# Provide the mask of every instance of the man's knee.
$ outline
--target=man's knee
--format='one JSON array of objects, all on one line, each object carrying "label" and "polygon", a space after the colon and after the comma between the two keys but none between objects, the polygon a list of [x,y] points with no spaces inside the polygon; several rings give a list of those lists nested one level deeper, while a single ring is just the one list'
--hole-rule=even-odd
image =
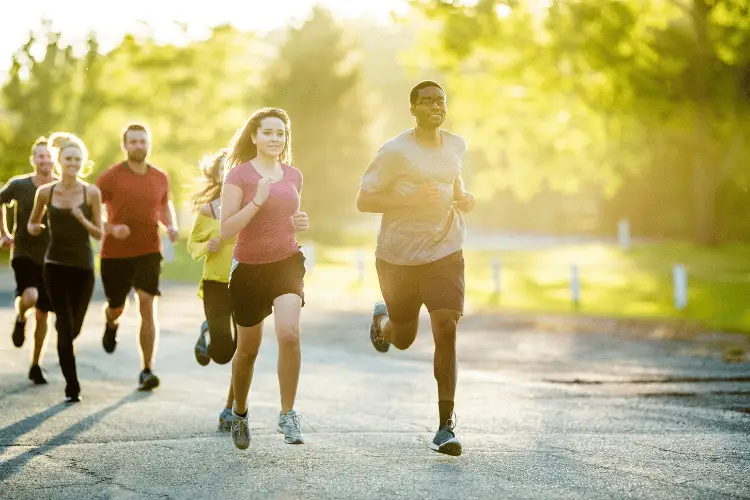
[{"label": "man's knee", "polygon": [[459,315],[447,313],[443,314],[438,313],[431,317],[431,321],[435,343],[437,349],[455,349],[456,341],[456,334]]},{"label": "man's knee", "polygon": [[142,316],[152,315],[155,301],[155,296],[141,290],[137,290],[136,293],[137,293],[139,310]]},{"label": "man's knee", "polygon": [[24,304],[29,306],[33,306],[37,303],[39,296],[39,292],[37,288],[33,287],[30,287],[25,289],[22,293],[21,297]]}]

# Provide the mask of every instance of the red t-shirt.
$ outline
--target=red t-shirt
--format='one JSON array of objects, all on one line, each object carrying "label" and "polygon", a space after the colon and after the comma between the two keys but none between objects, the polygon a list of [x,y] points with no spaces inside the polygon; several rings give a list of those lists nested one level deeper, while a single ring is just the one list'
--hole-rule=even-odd
[{"label": "red t-shirt", "polygon": [[118,240],[108,234],[104,235],[101,247],[101,258],[128,258],[160,252],[159,222],[162,209],[166,209],[169,198],[168,176],[161,170],[149,164],[145,175],[137,174],[130,169],[125,161],[111,167],[100,175],[96,183],[102,194],[102,201],[106,206],[109,224],[126,224],[130,229],[130,236],[123,240]]},{"label": "red t-shirt", "polygon": [[[284,175],[283,179],[270,185],[269,195],[266,201],[247,225],[239,232],[233,255],[236,261],[247,264],[262,264],[280,261],[299,251],[299,246],[293,228],[293,216],[300,208],[300,197],[303,181],[302,173],[294,167],[282,164]],[[262,177],[253,166],[251,162],[247,161],[231,169],[226,176],[225,183],[235,185],[243,190],[243,207],[250,203],[256,193],[258,183]]]}]

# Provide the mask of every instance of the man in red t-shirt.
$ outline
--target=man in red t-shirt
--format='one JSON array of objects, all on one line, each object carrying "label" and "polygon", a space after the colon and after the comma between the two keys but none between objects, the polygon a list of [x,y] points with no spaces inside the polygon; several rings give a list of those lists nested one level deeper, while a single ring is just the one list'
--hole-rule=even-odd
[{"label": "man in red t-shirt", "polygon": [[123,149],[127,156],[126,160],[111,167],[101,174],[97,181],[106,208],[107,218],[101,249],[101,273],[104,291],[108,302],[105,312],[106,324],[103,340],[104,351],[111,353],[116,349],[118,321],[123,312],[131,288],[135,288],[141,319],[139,338],[143,366],[139,378],[139,390],[151,390],[159,386],[159,379],[151,372],[158,333],[155,317],[155,297],[160,295],[159,282],[162,256],[159,234],[159,223],[163,222],[172,242],[179,238],[174,208],[169,198],[169,185],[166,173],[146,162],[150,147],[150,133],[143,124],[129,124],[123,132]]}]

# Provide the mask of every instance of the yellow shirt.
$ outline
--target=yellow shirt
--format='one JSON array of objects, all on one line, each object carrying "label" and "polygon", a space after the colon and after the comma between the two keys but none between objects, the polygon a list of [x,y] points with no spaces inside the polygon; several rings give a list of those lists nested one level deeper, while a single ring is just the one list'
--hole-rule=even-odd
[{"label": "yellow shirt", "polygon": [[[215,253],[208,253],[207,249],[208,241],[215,238],[220,238],[220,220],[205,216],[198,212],[196,215],[187,245],[189,251],[193,259],[197,261],[205,256],[205,261],[203,269],[202,280],[215,281],[228,283],[236,236],[228,240],[221,240],[220,249]],[[202,298],[202,281],[198,293]]]}]

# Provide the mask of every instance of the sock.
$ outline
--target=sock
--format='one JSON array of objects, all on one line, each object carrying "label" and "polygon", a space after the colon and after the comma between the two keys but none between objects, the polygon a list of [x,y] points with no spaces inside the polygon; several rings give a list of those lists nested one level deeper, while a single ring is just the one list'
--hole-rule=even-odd
[{"label": "sock", "polygon": [[141,371],[144,373],[149,374],[151,373],[151,369],[149,368],[145,368]]},{"label": "sock", "polygon": [[246,417],[248,412],[247,411],[243,413],[239,413],[235,411],[233,412],[239,417],[244,418]]},{"label": "sock", "polygon": [[439,413],[440,423],[439,425],[441,428],[447,424],[452,415],[454,407],[454,401],[438,401],[439,409]]},{"label": "sock", "polygon": [[16,319],[16,322],[20,324],[25,324],[26,322],[26,318],[19,315],[18,315]]}]

